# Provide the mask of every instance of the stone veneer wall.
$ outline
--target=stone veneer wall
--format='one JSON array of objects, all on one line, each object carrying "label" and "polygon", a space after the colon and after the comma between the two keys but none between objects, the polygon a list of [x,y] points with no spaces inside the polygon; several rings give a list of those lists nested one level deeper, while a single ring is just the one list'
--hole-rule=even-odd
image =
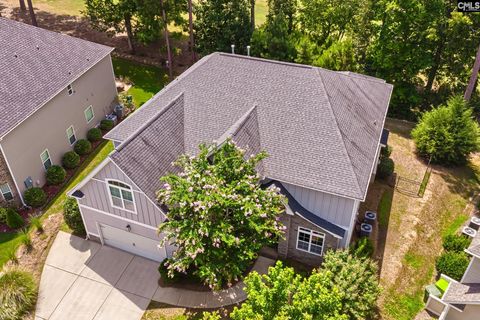
[{"label": "stone veneer wall", "polygon": [[322,229],[297,215],[282,214],[280,220],[287,228],[285,238],[279,241],[278,248],[279,257],[286,259],[286,258],[290,258],[305,264],[312,266],[318,266],[323,262],[323,257],[296,249],[297,236],[299,227],[303,227],[315,231],[325,234],[324,246],[323,253],[324,253],[329,249],[337,249],[338,245],[340,239],[334,237]]},{"label": "stone veneer wall", "polygon": [[14,182],[2,153],[0,151],[0,185],[2,185],[6,183],[8,183],[13,194],[14,198],[14,199],[8,202],[4,199],[2,195],[0,193],[0,207],[7,206],[19,206],[20,204],[20,199],[16,190]]}]

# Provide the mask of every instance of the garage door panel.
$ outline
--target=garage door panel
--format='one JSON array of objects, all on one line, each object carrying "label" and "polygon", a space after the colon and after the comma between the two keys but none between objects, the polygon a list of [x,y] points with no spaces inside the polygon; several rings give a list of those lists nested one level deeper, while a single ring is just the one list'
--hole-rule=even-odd
[{"label": "garage door panel", "polygon": [[165,248],[158,248],[159,241],[148,238],[126,231],[106,225],[100,224],[103,240],[105,244],[114,247],[157,261],[162,261],[165,257]]}]

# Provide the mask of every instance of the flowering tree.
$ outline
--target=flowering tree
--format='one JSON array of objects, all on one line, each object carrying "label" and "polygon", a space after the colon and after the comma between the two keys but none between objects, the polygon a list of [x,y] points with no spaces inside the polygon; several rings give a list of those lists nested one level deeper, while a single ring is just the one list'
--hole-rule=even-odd
[{"label": "flowering tree", "polygon": [[228,140],[220,146],[211,146],[201,145],[199,154],[195,157],[181,156],[174,164],[182,169],[179,174],[171,174],[161,178],[165,183],[163,188],[158,191],[158,200],[168,206],[167,220],[159,226],[159,231],[165,235],[161,245],[169,242],[178,248],[167,263],[168,273],[171,277],[177,272],[191,272],[212,288],[217,289],[225,284],[229,284],[238,279],[256,257],[261,247],[272,243],[282,236],[285,228],[279,221],[279,216],[284,209],[285,198],[278,193],[278,189],[264,188],[259,187],[259,177],[255,168],[267,154],[263,152],[246,158],[243,150],[236,146],[233,141]]}]

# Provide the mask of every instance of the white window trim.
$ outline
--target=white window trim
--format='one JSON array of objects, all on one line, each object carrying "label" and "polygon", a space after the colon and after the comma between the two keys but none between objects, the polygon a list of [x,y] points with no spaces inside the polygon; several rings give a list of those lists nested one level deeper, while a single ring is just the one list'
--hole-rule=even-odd
[{"label": "white window trim", "polygon": [[[325,234],[302,227],[299,227],[297,233],[296,245],[296,249],[300,251],[307,252],[307,253],[319,256],[323,256],[324,249],[325,245]],[[323,241],[320,254],[310,251],[310,250],[312,243],[312,237],[313,235],[317,237],[319,237],[323,239]],[[305,233],[310,235],[310,240],[308,244],[308,250],[303,249],[298,247],[299,238],[300,232]],[[304,242],[306,241],[301,241]]]},{"label": "white window trim", "polygon": [[[77,139],[75,129],[73,125],[72,125],[66,129],[67,140],[71,147],[72,146],[77,142]],[[74,138],[75,136],[75,140],[72,144],[70,141],[70,138],[68,134],[68,132],[71,127],[73,134]]]},{"label": "white window trim", "polygon": [[49,166],[53,166],[54,165],[51,159],[51,156],[48,149],[46,149],[42,152],[41,151],[40,157],[42,164],[43,169],[46,171],[49,169],[45,168],[45,162],[47,162],[42,159],[42,154],[44,154],[46,151],[48,154],[48,160],[49,158],[51,165]]},{"label": "white window trim", "polygon": [[[134,191],[132,187],[128,184],[122,181],[114,179],[105,179],[106,186],[109,197],[110,205],[114,208],[115,208],[129,212],[135,214],[137,214],[137,210],[136,205]],[[110,186],[109,182],[117,182],[126,185],[130,187],[130,189],[127,189],[119,186],[113,185],[115,187],[121,190],[129,191],[132,195],[132,200],[134,208],[134,211],[130,210],[123,207],[116,206],[113,202],[112,197],[113,197],[110,190]],[[124,202],[123,195],[120,193],[122,197],[121,199],[122,201],[122,205]]]},{"label": "white window trim", "polygon": [[[94,114],[93,106],[91,105],[87,107],[84,111],[84,115],[87,122],[87,124],[91,122],[95,117],[95,112]],[[87,112],[90,108],[92,111],[92,117],[89,121],[87,117]]]},{"label": "white window trim", "polygon": [[4,200],[7,201],[12,201],[15,197],[11,188],[9,184],[10,183],[6,183],[1,185],[6,185],[8,187],[9,191],[6,193],[10,193],[12,195],[12,199],[8,199],[8,200],[6,199],[5,194],[1,189],[0,192],[1,193]]},{"label": "white window trim", "polygon": [[67,94],[70,96],[73,95],[74,91],[73,89],[73,85],[70,83],[69,85],[68,83],[66,90],[67,90]]}]

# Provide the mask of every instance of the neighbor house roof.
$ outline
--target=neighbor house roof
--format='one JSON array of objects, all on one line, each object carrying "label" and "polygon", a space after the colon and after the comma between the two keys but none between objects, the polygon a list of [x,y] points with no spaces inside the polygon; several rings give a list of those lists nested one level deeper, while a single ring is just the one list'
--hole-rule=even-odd
[{"label": "neighbor house roof", "polygon": [[1,72],[0,81],[0,138],[6,134],[40,108],[68,85],[110,53],[113,49],[109,47],[32,26],[5,18],[0,18],[0,68]]},{"label": "neighbor house roof", "polygon": [[477,304],[480,303],[480,283],[461,283],[452,281],[449,285],[447,290],[442,298],[443,301],[454,304],[466,304],[473,303]]},{"label": "neighbor house roof", "polygon": [[[196,154],[199,143],[221,142],[228,136],[252,153],[264,150],[270,155],[262,163],[262,174],[271,179],[354,199],[364,200],[375,159],[376,152],[380,139],[392,89],[391,85],[382,80],[350,73],[342,73],[309,66],[279,62],[231,54],[215,53],[202,59],[162,90],[137,111],[107,134],[106,138],[123,142],[122,148],[111,157],[144,191],[151,194],[159,185],[158,178],[172,168],[170,163],[181,153]],[[169,120],[172,106],[177,115],[174,122]],[[150,181],[143,189],[140,182],[143,178]],[[164,150],[168,150],[169,157],[163,155]],[[147,122],[153,128],[144,128]]]}]

